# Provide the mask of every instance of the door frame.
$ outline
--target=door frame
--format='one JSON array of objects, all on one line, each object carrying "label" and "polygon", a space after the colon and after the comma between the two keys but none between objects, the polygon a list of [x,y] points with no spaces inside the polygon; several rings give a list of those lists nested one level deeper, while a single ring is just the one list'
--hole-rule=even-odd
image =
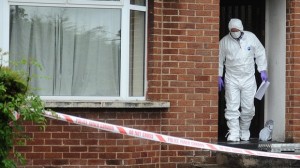
[{"label": "door frame", "polygon": [[286,99],[286,0],[266,0],[266,6],[265,43],[268,60],[268,72],[270,84],[265,97],[265,106],[264,115],[265,121],[270,119],[274,120],[274,128],[272,138],[273,141],[278,141],[282,142],[285,141],[285,129]]}]

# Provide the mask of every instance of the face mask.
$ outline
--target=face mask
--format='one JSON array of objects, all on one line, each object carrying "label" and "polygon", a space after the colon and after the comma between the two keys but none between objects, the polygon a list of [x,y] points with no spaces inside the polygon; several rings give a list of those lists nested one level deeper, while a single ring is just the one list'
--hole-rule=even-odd
[{"label": "face mask", "polygon": [[230,32],[231,36],[236,39],[240,37],[241,35],[241,31],[236,31],[238,32]]}]

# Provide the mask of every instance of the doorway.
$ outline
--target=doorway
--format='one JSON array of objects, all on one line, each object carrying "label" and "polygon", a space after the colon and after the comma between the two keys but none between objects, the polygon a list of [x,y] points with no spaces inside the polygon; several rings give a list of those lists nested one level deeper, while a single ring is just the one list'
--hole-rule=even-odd
[{"label": "doorway", "polygon": [[[220,39],[229,33],[228,27],[228,23],[231,18],[238,18],[242,20],[243,24],[245,30],[253,32],[259,39],[264,46],[265,44],[265,8],[266,0],[221,0],[220,3],[220,33],[219,35]],[[259,133],[264,124],[264,98],[260,101],[255,98],[255,115],[251,123],[250,131],[251,133],[251,138],[258,138]],[[225,94],[224,88],[219,94],[219,114],[218,141],[224,141],[226,140],[225,136],[228,131],[228,129],[224,115],[226,106],[225,101],[224,92]],[[261,82],[260,74],[256,71],[256,75],[257,85],[259,86]]]}]

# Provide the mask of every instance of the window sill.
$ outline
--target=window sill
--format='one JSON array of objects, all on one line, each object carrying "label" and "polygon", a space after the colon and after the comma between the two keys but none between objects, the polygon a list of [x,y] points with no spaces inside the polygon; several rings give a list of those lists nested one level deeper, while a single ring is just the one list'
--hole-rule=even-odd
[{"label": "window sill", "polygon": [[170,102],[152,101],[72,101],[74,100],[69,101],[65,101],[59,100],[60,101],[54,100],[44,100],[46,109],[47,108],[169,108],[170,106]]}]

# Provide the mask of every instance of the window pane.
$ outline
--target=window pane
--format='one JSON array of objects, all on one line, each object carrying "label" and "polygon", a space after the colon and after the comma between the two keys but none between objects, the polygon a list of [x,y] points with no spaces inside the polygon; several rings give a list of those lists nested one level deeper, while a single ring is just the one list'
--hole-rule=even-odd
[{"label": "window pane", "polygon": [[23,67],[10,65],[14,68],[21,68],[29,72],[31,76],[37,75],[39,78],[33,78],[31,84],[33,88],[39,88],[36,93],[42,96],[119,96],[120,84],[119,80],[120,72],[120,29],[121,13],[120,9],[102,9],[80,8],[46,7],[11,6],[10,25],[10,60],[14,62],[18,61],[24,58],[27,60],[36,60],[44,69],[40,70],[35,66],[24,65]]},{"label": "window pane", "polygon": [[135,5],[147,6],[146,5],[146,0],[130,0],[130,4]]},{"label": "window pane", "polygon": [[144,79],[145,49],[145,12],[135,11],[131,11],[130,14],[131,15],[130,22],[130,90],[130,96],[144,96]]}]

